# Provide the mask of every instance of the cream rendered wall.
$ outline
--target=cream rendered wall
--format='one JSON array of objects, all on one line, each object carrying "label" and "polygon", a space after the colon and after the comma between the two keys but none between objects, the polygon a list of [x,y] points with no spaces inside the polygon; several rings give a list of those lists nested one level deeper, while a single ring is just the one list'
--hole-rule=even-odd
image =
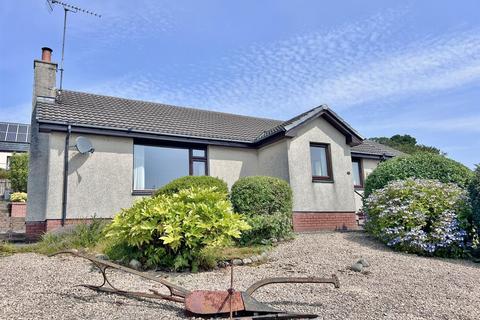
[{"label": "cream rendered wall", "polygon": [[[296,136],[287,142],[288,146],[288,159],[290,179],[290,184],[292,188],[294,197],[293,211],[312,211],[317,212],[324,211],[355,212],[355,205],[353,183],[352,176],[348,174],[352,169],[352,163],[349,145],[346,144],[345,136],[327,122],[323,118],[319,118],[300,128]],[[310,142],[330,144],[333,176],[334,182],[328,183],[312,182],[312,176],[310,152]]]},{"label": "cream rendered wall", "polygon": [[[111,217],[122,208],[130,207],[136,197],[132,195],[133,153],[133,140],[129,138],[110,137],[84,134],[90,140],[95,148],[94,154],[81,154],[74,148],[70,148],[69,157],[68,194],[67,219],[76,218],[91,218],[94,214],[98,217]],[[65,133],[51,133],[49,154],[46,215],[46,219],[60,219],[62,210],[63,167],[65,138]],[[72,133],[69,145],[74,146],[77,135]]]},{"label": "cream rendered wall", "polygon": [[289,173],[288,161],[287,138],[258,149],[258,153],[259,173],[261,175],[271,176],[281,178],[288,182],[290,180]]},{"label": "cream rendered wall", "polygon": [[[371,159],[367,159],[363,158],[362,161],[363,174],[364,182],[370,173],[377,167],[380,162],[379,160]],[[363,202],[361,197],[356,193],[355,194],[355,202],[356,210],[357,212],[361,210],[363,205]],[[363,189],[357,189],[357,193],[358,192],[363,195],[364,191]]]},{"label": "cream rendered wall", "polygon": [[13,154],[9,152],[0,152],[0,168],[7,169],[7,158]]},{"label": "cream rendered wall", "polygon": [[227,182],[229,189],[240,177],[256,175],[258,174],[258,159],[257,150],[253,149],[216,146],[208,146],[208,157],[209,175],[215,177],[222,179]]}]

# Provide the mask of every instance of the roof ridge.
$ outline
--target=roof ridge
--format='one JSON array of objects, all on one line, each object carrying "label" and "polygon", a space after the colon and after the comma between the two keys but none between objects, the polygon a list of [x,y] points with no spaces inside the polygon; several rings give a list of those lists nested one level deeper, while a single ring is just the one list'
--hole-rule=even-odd
[{"label": "roof ridge", "polygon": [[65,89],[60,90],[76,94],[95,95],[93,96],[102,97],[123,100],[127,101],[144,103],[176,108],[190,110],[205,112],[218,114],[225,115],[240,117],[259,120],[272,121],[283,123],[285,120],[271,119],[272,118],[258,117],[245,115],[233,113],[224,112],[193,107],[191,106],[181,106],[152,101],[120,97],[110,95],[94,93],[78,91]]}]

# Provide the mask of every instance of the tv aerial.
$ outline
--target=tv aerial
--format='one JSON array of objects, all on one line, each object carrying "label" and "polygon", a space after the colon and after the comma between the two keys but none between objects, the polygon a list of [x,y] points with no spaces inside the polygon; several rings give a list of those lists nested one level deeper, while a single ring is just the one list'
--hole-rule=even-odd
[{"label": "tv aerial", "polygon": [[64,63],[65,39],[66,32],[67,14],[69,12],[76,13],[80,12],[100,18],[101,18],[101,15],[91,11],[60,1],[56,0],[46,0],[47,8],[51,14],[53,10],[55,5],[62,6],[64,10],[64,19],[63,30],[62,49],[61,57],[60,74],[60,84],[59,89],[62,90],[63,79]]}]

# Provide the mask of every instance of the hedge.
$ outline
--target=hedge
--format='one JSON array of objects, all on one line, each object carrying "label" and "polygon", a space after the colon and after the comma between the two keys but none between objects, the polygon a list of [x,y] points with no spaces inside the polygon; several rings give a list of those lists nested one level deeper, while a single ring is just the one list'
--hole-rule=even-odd
[{"label": "hedge", "polygon": [[375,190],[385,187],[390,181],[403,180],[408,178],[427,179],[435,179],[445,183],[454,183],[463,188],[468,187],[473,177],[473,172],[468,168],[460,163],[445,157],[445,156],[428,153],[417,153],[413,155],[402,156],[388,160],[380,164],[367,178],[365,182],[365,196],[367,197]]},{"label": "hedge", "polygon": [[273,239],[280,240],[292,236],[292,192],[288,183],[284,180],[278,178],[265,176],[251,176],[239,179],[232,187],[230,198],[235,212],[241,213],[247,217],[247,222],[251,225],[252,229],[243,233],[240,242],[244,244],[261,243]]},{"label": "hedge", "polygon": [[27,192],[28,168],[29,157],[27,153],[20,153],[16,154],[13,154],[10,159],[10,166],[8,175],[11,183],[12,190],[15,192]]},{"label": "hedge", "polygon": [[473,211],[473,222],[474,222],[478,232],[480,233],[480,165],[477,165],[476,168],[474,177],[469,188]]},{"label": "hedge", "polygon": [[174,180],[164,186],[160,188],[155,192],[155,196],[162,195],[171,195],[179,192],[180,190],[194,187],[203,188],[210,188],[215,187],[217,191],[226,195],[228,194],[228,187],[225,181],[215,177],[207,176],[186,176]]}]

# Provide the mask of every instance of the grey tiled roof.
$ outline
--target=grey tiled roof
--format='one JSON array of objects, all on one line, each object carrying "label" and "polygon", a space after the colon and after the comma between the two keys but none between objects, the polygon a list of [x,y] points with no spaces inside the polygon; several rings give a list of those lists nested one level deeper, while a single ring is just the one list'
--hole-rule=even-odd
[{"label": "grey tiled roof", "polygon": [[372,155],[376,155],[380,156],[385,155],[389,157],[399,156],[405,154],[402,152],[385,145],[367,139],[362,142],[362,144],[352,147],[351,150],[352,153],[358,153]]},{"label": "grey tiled roof", "polygon": [[[45,123],[71,124],[77,126],[97,127],[122,130],[128,130],[158,134],[237,142],[252,143],[260,141],[279,132],[288,130],[292,127],[296,126],[306,119],[317,114],[322,111],[326,111],[332,114],[347,128],[362,139],[360,135],[343,120],[326,106],[321,106],[305,112],[289,120],[285,121],[245,116],[191,108],[180,107],[157,103],[65,90],[64,89],[54,102],[43,99],[37,100],[37,121]],[[366,140],[363,144],[353,147],[352,152],[379,155],[398,155],[398,151],[371,141]]]},{"label": "grey tiled roof", "polygon": [[157,103],[113,97],[63,90],[55,104],[43,102],[37,102],[37,118],[40,122],[69,123],[77,125],[96,126],[107,128],[127,129],[158,134],[174,135],[242,142],[254,142],[263,132],[279,125],[283,121],[238,115],[198,109],[173,106]]},{"label": "grey tiled roof", "polygon": [[29,143],[22,143],[10,142],[6,142],[0,141],[0,152],[28,152],[29,150]]}]

